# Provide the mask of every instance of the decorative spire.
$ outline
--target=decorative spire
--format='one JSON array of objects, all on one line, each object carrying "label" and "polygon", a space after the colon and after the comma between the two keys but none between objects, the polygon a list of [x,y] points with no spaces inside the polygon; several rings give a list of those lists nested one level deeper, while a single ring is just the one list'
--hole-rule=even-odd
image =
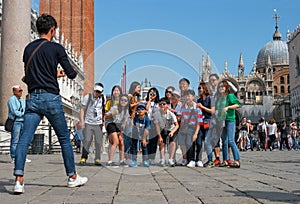
[{"label": "decorative spire", "polygon": [[240,79],[244,78],[244,65],[243,60],[242,53],[240,53],[239,63],[238,68],[238,78]]},{"label": "decorative spire", "polygon": [[280,16],[278,14],[276,9],[274,9],[274,15],[273,17],[275,20],[276,25],[275,28],[276,29],[273,35],[273,40],[281,40],[282,36],[280,32],[278,30],[278,23]]},{"label": "decorative spire", "polygon": [[239,63],[240,68],[241,67],[244,67],[243,59],[242,55],[242,51],[240,54]]}]

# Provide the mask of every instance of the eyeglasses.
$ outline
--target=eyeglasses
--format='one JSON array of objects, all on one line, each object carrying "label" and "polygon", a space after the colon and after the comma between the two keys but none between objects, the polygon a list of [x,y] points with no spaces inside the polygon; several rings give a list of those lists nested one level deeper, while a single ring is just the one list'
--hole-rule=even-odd
[{"label": "eyeglasses", "polygon": [[140,110],[145,110],[145,108],[143,107],[139,107],[137,108],[138,112]]},{"label": "eyeglasses", "polygon": [[129,101],[125,98],[121,98],[120,101],[121,102],[127,102]]},{"label": "eyeglasses", "polygon": [[160,102],[159,105],[166,105],[168,103],[164,102]]},{"label": "eyeglasses", "polygon": [[154,92],[150,92],[149,95],[151,96],[155,96],[157,94]]}]

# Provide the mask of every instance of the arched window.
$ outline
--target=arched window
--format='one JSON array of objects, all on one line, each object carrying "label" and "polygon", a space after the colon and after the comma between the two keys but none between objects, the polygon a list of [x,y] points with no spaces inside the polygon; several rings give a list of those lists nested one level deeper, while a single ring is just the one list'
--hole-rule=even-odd
[{"label": "arched window", "polygon": [[274,86],[274,93],[277,94],[278,93],[278,89],[277,86]]},{"label": "arched window", "polygon": [[281,76],[280,79],[280,84],[285,84],[284,76]]},{"label": "arched window", "polygon": [[300,60],[298,54],[296,57],[296,65],[295,70],[296,68],[295,72],[296,70],[296,76],[299,76],[300,74]]}]

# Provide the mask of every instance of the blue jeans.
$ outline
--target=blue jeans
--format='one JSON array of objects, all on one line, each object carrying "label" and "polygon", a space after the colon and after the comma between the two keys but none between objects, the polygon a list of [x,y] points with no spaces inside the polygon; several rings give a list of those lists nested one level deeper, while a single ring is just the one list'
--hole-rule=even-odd
[{"label": "blue jeans", "polygon": [[[137,161],[137,148],[139,140],[138,139],[130,138],[132,139],[131,148],[132,159],[133,161]],[[142,157],[143,161],[147,161],[148,159],[148,150],[147,145],[145,146],[141,145],[142,153]]]},{"label": "blue jeans", "polygon": [[230,146],[233,154],[234,160],[240,161],[240,158],[237,146],[234,140],[235,136],[236,125],[235,121],[227,121],[226,119],[225,123],[225,127],[223,129],[221,137],[222,139],[222,145],[223,161],[227,161],[228,159],[228,145]]},{"label": "blue jeans", "polygon": [[206,149],[207,157],[208,157],[208,161],[211,162],[213,161],[213,156],[212,152],[213,150],[213,146],[211,145],[215,145],[214,146],[216,145],[211,142],[213,142],[212,139],[212,133],[211,129],[207,129],[206,131],[205,129],[205,135],[206,133],[204,141]]},{"label": "blue jeans", "polygon": [[293,136],[292,139],[293,137],[293,147],[291,148],[295,149],[299,149],[298,138],[297,136]]},{"label": "blue jeans", "polygon": [[65,169],[67,176],[72,176],[76,172],[75,168],[74,157],[70,136],[65,117],[61,99],[60,95],[57,95],[49,93],[42,93],[38,94],[30,94],[30,98],[26,99],[26,109],[24,118],[24,122],[23,131],[18,143],[16,151],[16,158],[15,162],[14,175],[24,176],[24,168],[28,147],[32,140],[37,127],[44,115],[48,119],[54,129],[59,141],[61,147],[62,155],[64,162]]},{"label": "blue jeans", "polygon": [[15,121],[14,124],[11,134],[10,151],[10,155],[12,159],[15,159],[15,154],[17,145],[19,141],[20,135],[22,134],[23,126],[23,121]]}]

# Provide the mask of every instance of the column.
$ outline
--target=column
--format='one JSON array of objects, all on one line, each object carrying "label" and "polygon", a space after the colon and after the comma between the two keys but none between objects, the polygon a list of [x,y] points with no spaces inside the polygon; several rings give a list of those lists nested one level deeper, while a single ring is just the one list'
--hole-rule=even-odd
[{"label": "column", "polygon": [[[7,117],[8,110],[7,105],[7,101],[12,95],[12,85],[18,84],[22,86],[24,90],[28,90],[25,84],[20,80],[24,74],[24,66],[22,58],[24,49],[26,45],[30,42],[31,22],[31,0],[3,0],[2,32],[1,47],[1,56],[0,79],[0,125],[3,125]],[[27,91],[22,94],[25,96]]]}]

